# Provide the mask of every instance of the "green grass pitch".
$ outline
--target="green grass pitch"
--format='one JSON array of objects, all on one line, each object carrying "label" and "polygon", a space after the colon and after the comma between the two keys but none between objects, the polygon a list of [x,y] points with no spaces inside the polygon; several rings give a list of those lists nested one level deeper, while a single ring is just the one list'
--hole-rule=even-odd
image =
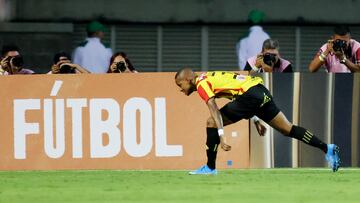
[{"label": "green grass pitch", "polygon": [[282,202],[302,202],[307,203],[316,202],[360,202],[360,169],[341,169],[336,173],[322,169],[248,169],[246,170],[221,170],[217,176],[193,176],[187,175],[187,171],[118,171],[111,170],[91,171],[34,171],[0,172],[0,203],[19,203],[32,202],[36,203],[43,202],[49,203],[62,202],[71,203],[94,202],[157,202],[223,202],[244,202],[248,203],[255,202],[277,203]]}]

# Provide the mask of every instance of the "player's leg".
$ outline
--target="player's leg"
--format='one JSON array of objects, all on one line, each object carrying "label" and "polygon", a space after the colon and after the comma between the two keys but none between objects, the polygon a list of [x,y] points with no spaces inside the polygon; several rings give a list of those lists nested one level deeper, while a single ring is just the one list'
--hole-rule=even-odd
[{"label": "player's leg", "polygon": [[320,149],[321,150],[325,153],[327,153],[327,144],[323,142],[319,139],[312,133],[306,129],[302,127],[291,124],[287,119],[284,114],[280,111],[268,124],[272,127],[280,132],[284,135],[293,138],[297,139],[309,145]]},{"label": "player's leg", "polygon": [[333,171],[337,171],[339,167],[340,163],[339,154],[339,149],[336,145],[332,144],[327,144],[323,142],[312,133],[306,129],[302,127],[294,125],[289,122],[285,116],[278,108],[273,100],[271,95],[268,90],[264,87],[260,87],[258,92],[262,92],[264,95],[263,103],[257,111],[256,115],[262,119],[271,126],[286,136],[300,140],[305,143],[311,146],[316,147],[326,153],[326,158],[333,170]]},{"label": "player's leg", "polygon": [[[219,146],[220,140],[217,127],[215,121],[212,117],[209,117],[206,124],[207,126],[206,130],[207,134],[206,146],[207,158],[208,158],[207,165],[210,169],[215,169],[216,167],[216,161],[217,151]],[[229,120],[226,116],[227,115],[222,114],[222,117],[224,126],[232,124],[233,122]]]},{"label": "player's leg", "polygon": [[[207,164],[194,171],[192,171],[188,174],[195,175],[216,175],[217,173],[216,166],[216,162],[217,152],[220,141],[220,140],[217,127],[215,121],[212,117],[207,118],[206,127],[206,131],[207,135],[206,144]],[[232,124],[233,122],[229,120],[226,116],[222,114],[222,117],[224,126]]]},{"label": "player's leg", "polygon": [[260,96],[262,102],[256,114],[260,118],[267,123],[272,127],[280,132],[284,135],[303,141],[305,143],[320,149],[326,153],[327,151],[327,145],[320,140],[310,132],[304,128],[294,125],[290,123],[283,113],[282,113],[273,100],[273,98],[269,91],[263,86],[258,86],[256,92],[252,95],[257,98]]},{"label": "player's leg", "polygon": [[[235,123],[243,119],[248,119],[254,116],[255,110],[258,106],[258,102],[253,100],[247,92],[242,95],[236,96],[235,100],[228,103],[223,107],[220,110],[222,117],[224,127],[225,126]],[[208,159],[207,166],[211,169],[216,169],[216,160],[217,152],[220,141],[219,135],[218,134],[218,130],[214,119],[211,116],[207,121],[207,140],[206,144],[207,148],[207,155]]]},{"label": "player's leg", "polygon": [[[206,150],[208,161],[207,159],[207,164],[197,170],[190,172],[190,174],[199,175],[217,174],[216,167],[216,162],[217,152],[219,147],[220,139],[215,121],[212,117],[207,119],[206,126],[207,139],[206,142]],[[251,112],[246,109],[240,108],[240,106],[245,106],[243,99],[237,97],[237,99],[228,103],[223,107],[220,110],[224,126],[231,125],[229,124],[235,123],[243,118],[254,116],[253,115],[247,115],[247,113]]]},{"label": "player's leg", "polygon": [[321,149],[326,155],[326,159],[328,162],[333,171],[336,172],[340,166],[339,149],[335,144],[327,144],[323,142],[305,128],[291,124],[286,118],[282,112],[279,112],[268,124],[282,133],[283,135],[291,137],[300,140],[305,143],[311,146]]}]

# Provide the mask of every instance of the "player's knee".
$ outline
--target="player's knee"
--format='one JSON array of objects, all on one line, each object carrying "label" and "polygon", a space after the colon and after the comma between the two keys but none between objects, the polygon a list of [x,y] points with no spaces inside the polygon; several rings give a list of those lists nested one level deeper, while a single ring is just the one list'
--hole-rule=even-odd
[{"label": "player's knee", "polygon": [[212,117],[209,117],[207,120],[207,127],[210,128],[216,128],[217,127],[215,121]]},{"label": "player's knee", "polygon": [[279,130],[283,135],[288,136],[290,135],[290,130],[291,132],[292,125],[288,125],[290,126],[284,126],[279,129]]}]

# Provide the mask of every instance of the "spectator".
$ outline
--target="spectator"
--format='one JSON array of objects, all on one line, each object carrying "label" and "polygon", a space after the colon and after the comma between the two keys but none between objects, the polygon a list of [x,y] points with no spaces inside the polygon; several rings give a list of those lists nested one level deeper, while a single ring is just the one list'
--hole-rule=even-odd
[{"label": "spectator", "polygon": [[23,58],[20,54],[19,48],[15,45],[4,45],[2,48],[1,56],[2,58],[0,62],[0,75],[6,75],[27,74],[32,74],[35,72],[31,70],[23,68],[24,63]]},{"label": "spectator", "polygon": [[250,71],[253,72],[293,72],[292,70],[292,66],[290,62],[280,57],[279,50],[279,44],[277,40],[276,40],[269,39],[265,40],[263,44],[261,53],[248,59],[244,70]]},{"label": "spectator", "polygon": [[352,38],[351,40],[350,29],[346,26],[336,26],[332,37],[329,41],[322,46],[310,64],[309,67],[310,72],[315,72],[319,70],[321,66],[325,66],[327,72],[341,72],[345,73],[354,72],[360,72],[360,43]]},{"label": "spectator", "polygon": [[84,73],[90,73],[89,71],[77,64],[75,64],[71,63],[71,58],[69,54],[65,52],[59,52],[54,55],[53,64],[51,70],[48,74],[65,74]]},{"label": "spectator", "polygon": [[110,73],[138,73],[135,69],[131,62],[128,58],[126,54],[123,52],[117,52],[112,56],[110,60],[110,64],[109,68],[107,72]]},{"label": "spectator", "polygon": [[109,61],[111,57],[112,53],[111,49],[105,46],[101,41],[104,37],[105,28],[102,24],[97,21],[94,21],[88,24],[86,29],[87,31],[88,38],[77,47],[74,52],[74,58],[73,63],[78,64],[93,73],[106,73],[109,66]]},{"label": "spectator", "polygon": [[243,70],[246,64],[247,60],[248,59],[253,56],[261,52],[261,48],[263,43],[265,40],[270,38],[270,37],[263,29],[260,25],[263,21],[265,15],[263,12],[256,10],[252,10],[249,14],[248,19],[250,23],[253,25],[249,28],[249,32],[247,36],[243,38],[236,44],[236,48],[238,59],[238,63],[240,70]]}]

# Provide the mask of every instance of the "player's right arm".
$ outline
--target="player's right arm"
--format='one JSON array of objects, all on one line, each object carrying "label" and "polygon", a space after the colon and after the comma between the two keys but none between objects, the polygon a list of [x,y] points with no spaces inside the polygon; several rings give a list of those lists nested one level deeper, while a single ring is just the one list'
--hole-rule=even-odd
[{"label": "player's right arm", "polygon": [[215,101],[215,99],[216,98],[212,97],[208,99],[207,104],[208,107],[211,115],[213,119],[214,119],[219,132],[220,140],[220,144],[223,150],[227,151],[231,150],[231,146],[226,144],[223,135],[224,137],[223,124],[223,120],[221,114]]},{"label": "player's right arm", "polygon": [[197,84],[197,91],[200,96],[206,103],[209,109],[210,113],[210,114],[214,120],[219,133],[220,139],[220,146],[226,151],[230,151],[231,147],[225,143],[225,141],[223,137],[224,132],[223,127],[223,120],[221,114],[217,105],[215,101],[215,94],[210,87],[209,82],[204,79]]}]

